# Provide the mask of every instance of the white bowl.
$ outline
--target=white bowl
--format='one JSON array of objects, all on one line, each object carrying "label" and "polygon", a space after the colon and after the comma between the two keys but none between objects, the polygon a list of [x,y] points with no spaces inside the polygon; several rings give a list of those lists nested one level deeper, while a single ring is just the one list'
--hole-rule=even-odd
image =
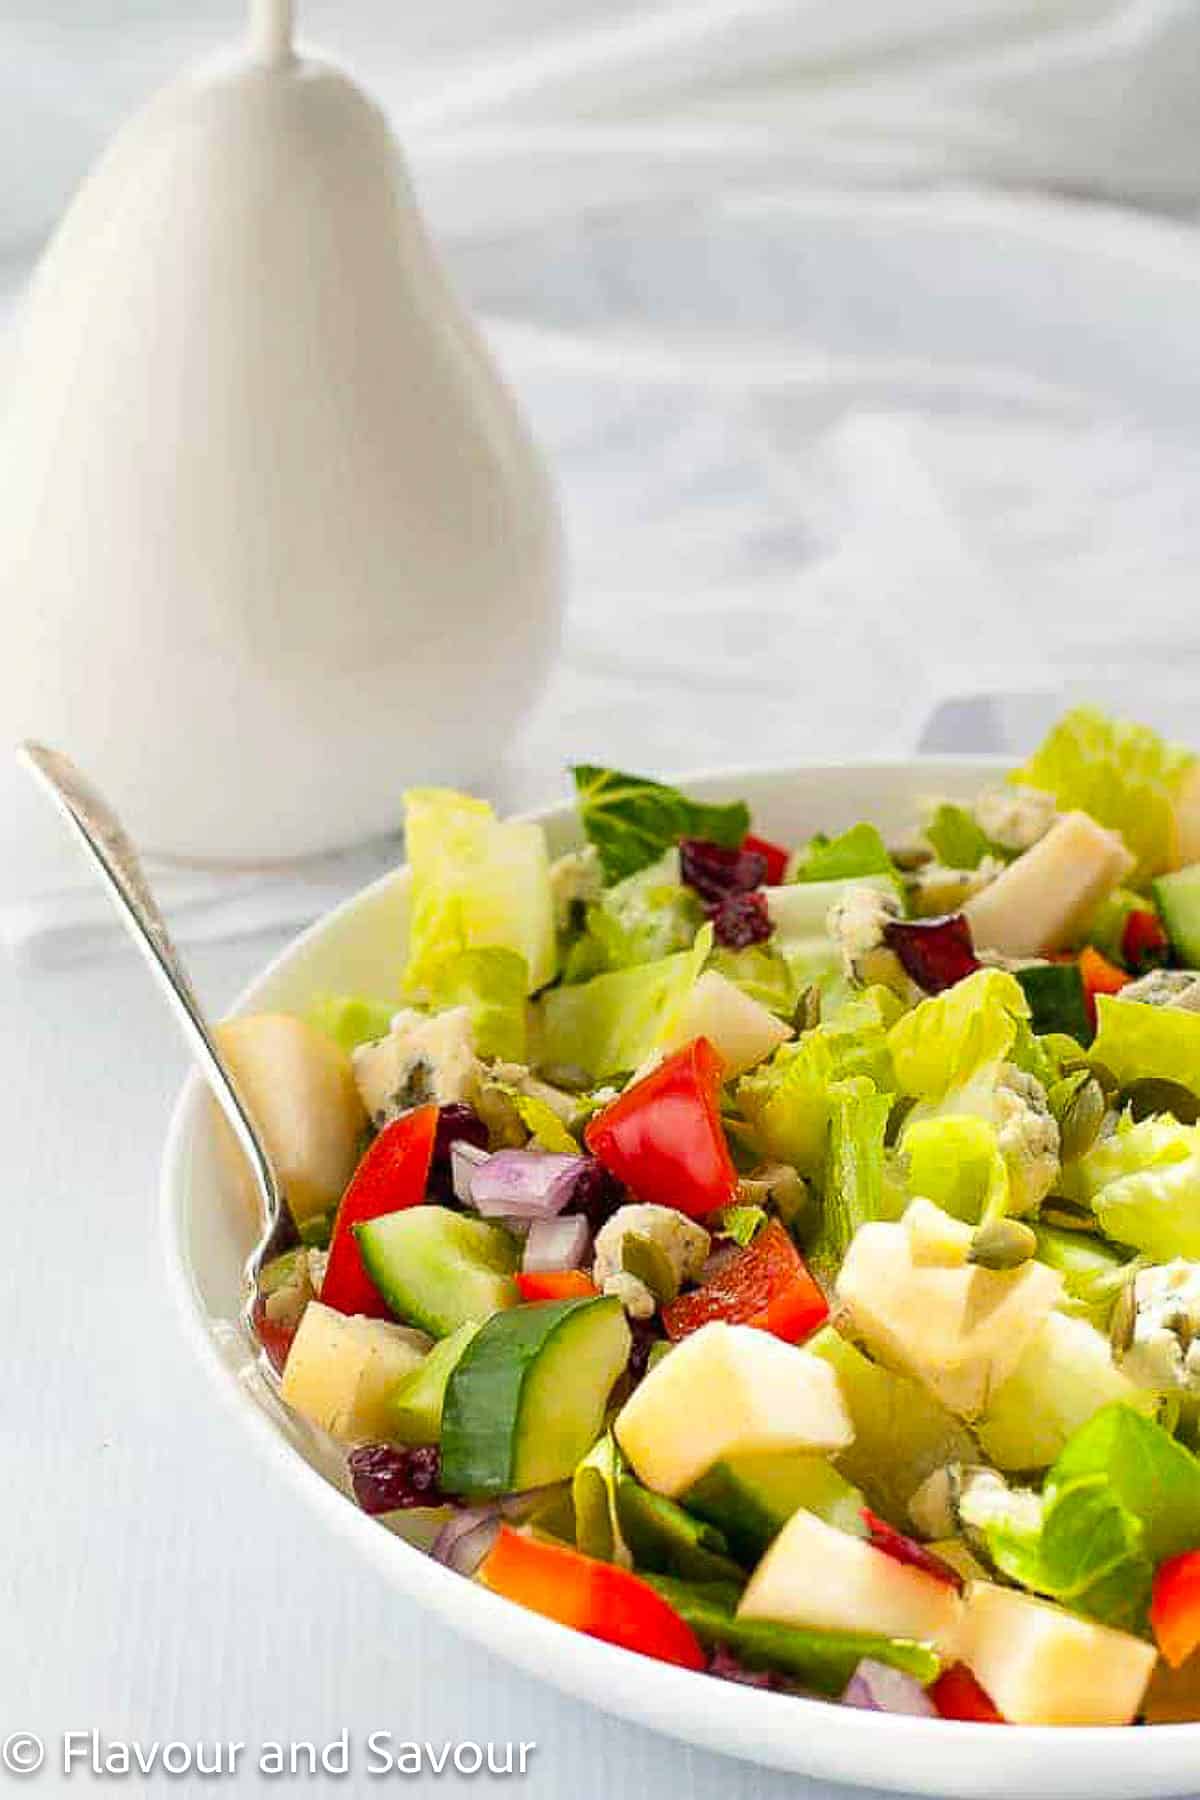
[{"label": "white bowl", "polygon": [[[238,1322],[243,1265],[257,1226],[219,1174],[209,1108],[198,1078],[188,1083],[175,1109],[165,1150],[161,1199],[168,1272],[189,1335],[224,1398],[244,1422],[248,1441],[273,1464],[280,1482],[358,1548],[375,1577],[443,1615],[465,1633],[525,1669],[607,1710],[716,1751],[826,1779],[944,1796],[1105,1796],[1105,1800],[1195,1793],[1200,1771],[1200,1724],[1131,1729],[993,1727],[875,1715],[740,1687],[642,1658],[565,1629],[501,1599],[438,1565],[359,1510],[347,1494],[338,1449],[285,1412],[262,1379]],[[868,816],[894,832],[911,822],[918,797],[932,792],[966,797],[997,764],[985,759],[916,759],[903,763],[864,763],[725,773],[688,780],[687,788],[709,799],[746,797],[761,832],[788,842]],[[309,930],[277,958],[241,998],[237,1010],[302,1007],[317,991],[354,991],[392,1000],[403,950],[407,878],[399,871],[363,891]],[[568,804],[540,814],[556,853],[578,840],[573,811]]]}]

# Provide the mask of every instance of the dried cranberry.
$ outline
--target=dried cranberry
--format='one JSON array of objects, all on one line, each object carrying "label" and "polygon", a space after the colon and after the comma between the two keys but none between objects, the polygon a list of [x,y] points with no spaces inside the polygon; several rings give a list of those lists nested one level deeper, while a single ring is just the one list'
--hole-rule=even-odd
[{"label": "dried cranberry", "polygon": [[440,1107],[431,1159],[429,1179],[429,1198],[441,1204],[457,1206],[452,1183],[451,1147],[456,1142],[465,1142],[481,1149],[488,1149],[488,1132],[485,1123],[471,1106],[463,1103],[451,1103]]},{"label": "dried cranberry", "polygon": [[387,1444],[377,1443],[357,1447],[349,1455],[348,1466],[356,1499],[365,1512],[376,1514],[394,1510],[440,1506],[446,1502],[440,1486],[440,1454],[436,1445],[402,1450]]},{"label": "dried cranberry", "polygon": [[585,1217],[594,1236],[621,1205],[624,1191],[615,1178],[595,1159],[591,1159],[577,1176],[564,1209],[565,1214],[581,1214]]},{"label": "dried cranberry", "polygon": [[738,1660],[725,1645],[717,1645],[712,1652],[707,1668],[709,1674],[721,1679],[765,1691],[789,1691],[789,1683],[775,1671],[750,1669]]},{"label": "dried cranberry", "polygon": [[878,1549],[897,1563],[918,1569],[958,1591],[962,1591],[965,1585],[962,1575],[949,1564],[915,1540],[898,1531],[868,1509],[863,1507],[861,1515],[867,1529],[870,1542]]},{"label": "dried cranberry", "polygon": [[723,947],[735,950],[766,941],[771,935],[773,928],[763,895],[757,892],[732,894],[711,910],[710,914],[717,943]]},{"label": "dried cranberry", "polygon": [[627,1322],[632,1341],[631,1349],[627,1364],[627,1371],[631,1389],[637,1386],[646,1375],[649,1359],[655,1344],[665,1341],[664,1332],[656,1314],[648,1318],[628,1318]]},{"label": "dried cranberry", "polygon": [[952,986],[981,967],[975,955],[970,927],[965,915],[957,914],[929,920],[891,921],[885,926],[884,938],[914,982],[928,994],[936,994]]},{"label": "dried cranberry", "polygon": [[1157,915],[1149,909],[1134,909],[1126,918],[1121,940],[1121,958],[1127,968],[1135,974],[1141,974],[1166,962],[1169,951],[1169,941]]},{"label": "dried cranberry", "polygon": [[766,878],[768,865],[766,856],[756,849],[729,849],[707,840],[683,837],[679,845],[681,881],[695,891],[711,907],[730,895],[749,892],[761,886]]}]

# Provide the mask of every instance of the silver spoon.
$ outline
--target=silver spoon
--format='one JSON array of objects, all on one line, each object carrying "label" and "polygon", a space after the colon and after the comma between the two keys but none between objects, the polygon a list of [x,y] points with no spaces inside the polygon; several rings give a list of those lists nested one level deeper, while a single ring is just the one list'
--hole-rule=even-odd
[{"label": "silver spoon", "polygon": [[29,739],[19,746],[16,756],[40,784],[84,846],[123,924],[143,955],[215,1097],[247,1157],[262,1206],[265,1229],[247,1266],[252,1306],[258,1272],[265,1260],[295,1242],[295,1231],[271,1157],[238,1094],[147,881],[136,850],[112,808],[67,756]]}]

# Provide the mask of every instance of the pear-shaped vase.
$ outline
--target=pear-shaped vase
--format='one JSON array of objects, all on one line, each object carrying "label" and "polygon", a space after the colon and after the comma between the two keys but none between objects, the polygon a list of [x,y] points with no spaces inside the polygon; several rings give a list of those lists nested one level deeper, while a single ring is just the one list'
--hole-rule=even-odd
[{"label": "pear-shaped vase", "polygon": [[[171,85],[125,126],[84,184],[35,273],[13,349],[0,431],[0,580],[7,644],[0,666],[0,715],[10,739],[33,734],[70,752],[107,789],[149,851],[204,860],[276,860],[336,847],[394,827],[405,783],[478,781],[491,771],[540,684],[557,641],[560,606],[559,528],[547,477],[516,406],[449,283],[424,227],[397,145],[382,114],[343,73],[284,51],[272,61],[245,57]],[[8,829],[32,829],[37,803],[9,776]]]}]

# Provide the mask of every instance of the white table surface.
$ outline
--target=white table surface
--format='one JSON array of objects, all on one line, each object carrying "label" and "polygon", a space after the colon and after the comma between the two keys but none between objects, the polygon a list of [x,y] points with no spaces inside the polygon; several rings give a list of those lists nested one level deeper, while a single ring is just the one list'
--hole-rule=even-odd
[{"label": "white table surface", "polygon": [[[0,1489],[4,1629],[0,1631],[0,1736],[26,1729],[46,1739],[48,1763],[26,1792],[67,1791],[53,1767],[64,1731],[97,1728],[107,1739],[330,1740],[347,1727],[359,1779],[304,1780],[304,1792],[372,1792],[381,1784],[364,1775],[367,1733],[384,1730],[400,1741],[536,1742],[525,1781],[424,1774],[402,1782],[410,1793],[512,1788],[539,1799],[779,1800],[834,1791],[689,1749],[605,1716],[510,1669],[392,1592],[380,1592],[348,1547],[322,1534],[300,1502],[274,1485],[195,1365],[164,1292],[156,1213],[157,1162],[167,1114],[185,1066],[172,1026],[131,951],[74,969],[47,972],[0,960],[0,1116],[6,1155],[6,1273],[0,1344],[6,1395],[0,1418],[6,1477]],[[262,942],[195,953],[197,983],[215,1011],[223,1007],[269,949]],[[150,1780],[164,1790],[238,1793],[290,1786],[247,1767],[231,1780]],[[77,1770],[70,1791],[88,1790],[95,1778]]]}]

